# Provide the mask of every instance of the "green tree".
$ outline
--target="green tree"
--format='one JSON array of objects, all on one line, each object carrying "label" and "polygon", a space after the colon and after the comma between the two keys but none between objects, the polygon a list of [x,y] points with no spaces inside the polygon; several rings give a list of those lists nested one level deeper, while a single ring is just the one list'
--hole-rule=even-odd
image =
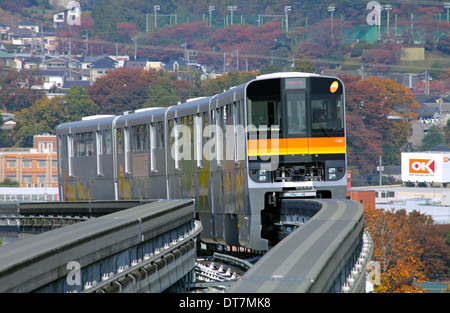
[{"label": "green tree", "polygon": [[444,134],[444,138],[448,146],[450,146],[450,119],[448,119],[446,125],[443,129]]},{"label": "green tree", "polygon": [[69,117],[69,120],[74,121],[79,120],[85,116],[94,115],[100,112],[100,107],[92,101],[89,97],[87,90],[79,86],[73,85],[66,94],[65,99],[67,104],[67,108]]},{"label": "green tree", "polygon": [[257,76],[253,73],[249,72],[243,72],[231,71],[226,74],[214,79],[210,79],[204,82],[203,88],[205,93],[208,96],[220,93],[234,86],[237,86],[244,83],[249,81],[255,78]]},{"label": "green tree", "polygon": [[30,107],[21,110],[15,114],[16,126],[14,127],[12,136],[13,140],[18,146],[25,147],[31,147],[33,144],[33,136],[37,134],[48,133],[55,134],[57,126],[60,124],[68,121],[67,106],[66,108],[65,97],[61,96],[49,99],[46,96],[37,101]]},{"label": "green tree", "polygon": [[169,79],[166,75],[156,82],[148,87],[148,93],[149,97],[145,104],[146,107],[162,107],[176,104],[178,102],[182,101],[181,95],[179,95],[177,90],[175,86],[171,84]]},{"label": "green tree", "polygon": [[420,149],[423,151],[426,151],[438,145],[446,145],[446,143],[444,137],[442,133],[437,126],[433,125],[429,129],[425,136],[424,136],[422,140]]},{"label": "green tree", "polygon": [[3,182],[0,182],[0,187],[20,187],[20,186],[19,182],[16,181],[9,178],[5,178]]},{"label": "green tree", "polygon": [[312,62],[310,57],[300,56],[295,59],[294,66],[291,70],[297,72],[314,73],[315,69],[315,64]]}]

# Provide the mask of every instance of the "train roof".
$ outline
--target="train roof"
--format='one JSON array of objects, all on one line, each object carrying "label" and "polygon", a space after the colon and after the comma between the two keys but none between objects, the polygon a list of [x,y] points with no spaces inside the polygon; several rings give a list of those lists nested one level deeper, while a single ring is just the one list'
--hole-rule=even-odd
[{"label": "train roof", "polygon": [[91,129],[95,127],[106,128],[108,127],[100,127],[104,126],[112,125],[111,124],[115,117],[114,115],[96,115],[92,116],[84,117],[81,121],[76,121],[60,124],[57,128],[57,132],[65,131],[69,131],[72,129],[80,129],[78,128],[89,130],[93,130]]},{"label": "train roof", "polygon": [[167,111],[167,107],[154,107],[150,108],[139,109],[134,111],[125,112],[123,115],[118,116],[117,121],[117,125],[125,126],[132,125],[130,124],[136,125],[145,123],[162,121],[164,117],[164,113]]},{"label": "train roof", "polygon": [[267,79],[280,78],[302,77],[319,77],[322,75],[312,73],[298,72],[281,72],[277,73],[273,73],[261,75],[257,76],[255,80]]}]

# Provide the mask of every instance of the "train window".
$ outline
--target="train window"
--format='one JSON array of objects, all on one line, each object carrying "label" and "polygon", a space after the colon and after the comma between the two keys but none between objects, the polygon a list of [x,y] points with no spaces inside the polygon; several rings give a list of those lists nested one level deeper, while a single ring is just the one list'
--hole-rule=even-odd
[{"label": "train window", "polygon": [[102,175],[103,173],[103,167],[101,155],[104,153],[103,148],[103,131],[97,131],[96,133],[96,137],[97,155],[97,175]]},{"label": "train window", "polygon": [[180,146],[180,140],[179,135],[180,137],[179,127],[177,127],[178,123],[178,119],[176,119],[172,121],[172,127],[168,126],[170,130],[171,128],[170,135],[172,141],[171,144],[171,149],[172,157],[174,158],[175,168],[175,169],[179,170],[180,168],[180,161],[179,163],[180,157],[179,153],[180,154],[179,150]]},{"label": "train window", "polygon": [[103,141],[102,139],[103,145],[103,153],[106,154],[112,154],[112,134],[111,130],[107,130],[103,131]]},{"label": "train window", "polygon": [[304,93],[290,93],[286,95],[287,111],[287,131],[288,135],[306,135],[306,102]]},{"label": "train window", "polygon": [[216,140],[216,157],[217,165],[221,165],[222,164],[223,154],[223,120],[226,119],[225,114],[224,108],[222,107],[221,107],[216,109],[216,114],[215,118],[216,124],[215,134]]},{"label": "train window", "polygon": [[162,122],[158,122],[156,128],[156,133],[157,131],[156,137],[157,135],[156,148],[160,149],[163,148],[164,148],[164,125]]},{"label": "train window", "polygon": [[145,124],[141,124],[143,125],[139,125],[131,127],[131,137],[132,151],[136,152],[143,151],[147,150],[148,142],[148,136],[147,125]]},{"label": "train window", "polygon": [[125,127],[124,130],[124,142],[125,160],[125,172],[129,174],[130,172],[131,174],[130,161],[130,137],[130,131],[129,127]]},{"label": "train window", "polygon": [[117,141],[118,149],[118,153],[123,153],[123,130],[122,128],[118,128],[117,131]]},{"label": "train window", "polygon": [[88,156],[92,156],[93,154],[94,149],[93,138],[93,132],[86,132],[84,133],[77,133],[75,136],[75,156],[79,157]]},{"label": "train window", "polygon": [[243,119],[243,105],[244,101],[240,100],[235,103],[235,162],[246,159],[245,158],[245,129]]},{"label": "train window", "polygon": [[202,165],[202,149],[203,145],[202,138],[202,116],[199,114],[194,117],[194,125],[195,123],[194,130],[194,158],[196,161],[197,167],[201,167]]},{"label": "train window", "polygon": [[151,171],[156,171],[156,158],[157,138],[157,127],[154,125],[156,124],[151,123],[150,126],[150,147],[151,151],[150,156],[150,167]]},{"label": "train window", "polygon": [[73,135],[68,135],[67,139],[68,155],[68,172],[69,176],[71,176],[73,175],[72,164],[72,157],[74,157],[74,150],[73,139]]},{"label": "train window", "polygon": [[336,94],[312,94],[311,98],[312,116],[313,114],[312,129],[313,133],[326,133],[331,131],[338,132],[342,132],[344,128],[343,122],[344,118],[342,95]]},{"label": "train window", "polygon": [[236,160],[235,146],[236,140],[235,113],[234,115],[235,109],[235,103],[231,104],[227,104],[225,107],[225,119],[226,125],[224,130],[225,139],[226,137],[225,144],[225,154],[226,160]]},{"label": "train window", "polygon": [[248,124],[254,126],[261,131],[276,128],[274,129],[279,131],[281,123],[281,101],[275,99],[265,100],[267,99],[259,100],[254,100],[248,99]]}]

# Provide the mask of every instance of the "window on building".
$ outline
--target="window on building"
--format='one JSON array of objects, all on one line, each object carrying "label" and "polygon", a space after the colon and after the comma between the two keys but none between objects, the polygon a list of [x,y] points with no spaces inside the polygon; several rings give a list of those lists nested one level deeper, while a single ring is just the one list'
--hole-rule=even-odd
[{"label": "window on building", "polygon": [[23,159],[22,162],[22,167],[25,168],[31,168],[32,166],[32,160],[30,159]]},{"label": "window on building", "polygon": [[32,182],[32,175],[23,175],[22,178],[22,182],[27,184],[31,184]]},{"label": "window on building", "polygon": [[14,159],[7,159],[7,168],[16,168],[17,161]]}]

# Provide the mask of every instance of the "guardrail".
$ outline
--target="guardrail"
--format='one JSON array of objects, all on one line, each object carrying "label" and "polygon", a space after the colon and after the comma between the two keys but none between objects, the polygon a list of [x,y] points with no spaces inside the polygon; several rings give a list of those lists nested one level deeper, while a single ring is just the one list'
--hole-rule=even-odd
[{"label": "guardrail", "polygon": [[[310,210],[317,211],[306,223],[299,227],[262,257],[242,278],[231,287],[229,291],[235,293],[265,293],[278,292],[295,293],[324,292],[363,292],[365,287],[365,268],[368,262],[361,262],[357,272],[352,272],[360,257],[363,246],[364,218],[364,209],[361,204],[350,200],[299,200],[300,209],[302,204]],[[365,257],[370,259],[372,250],[364,249]],[[360,279],[358,275],[364,275],[364,279]]]},{"label": "guardrail", "polygon": [[[164,247],[177,240],[181,243],[171,244],[181,251],[186,245],[193,246],[190,242],[201,229],[194,221],[194,209],[193,200],[161,200],[156,202],[145,204],[90,220],[50,231],[0,247],[0,292],[64,292],[83,291],[85,287],[93,286],[96,282],[100,282],[107,277],[112,280],[114,275],[119,280],[130,276],[128,272],[136,269],[140,259],[150,263],[166,262],[171,257],[164,253],[155,253],[159,248],[159,252],[167,249],[176,258],[178,251]],[[172,281],[171,274],[165,272],[166,279],[160,288],[167,288]],[[190,269],[182,266],[185,262],[181,266],[180,274]],[[195,248],[188,251],[194,251],[192,270],[195,263]],[[184,237],[194,229],[194,235]]]}]

